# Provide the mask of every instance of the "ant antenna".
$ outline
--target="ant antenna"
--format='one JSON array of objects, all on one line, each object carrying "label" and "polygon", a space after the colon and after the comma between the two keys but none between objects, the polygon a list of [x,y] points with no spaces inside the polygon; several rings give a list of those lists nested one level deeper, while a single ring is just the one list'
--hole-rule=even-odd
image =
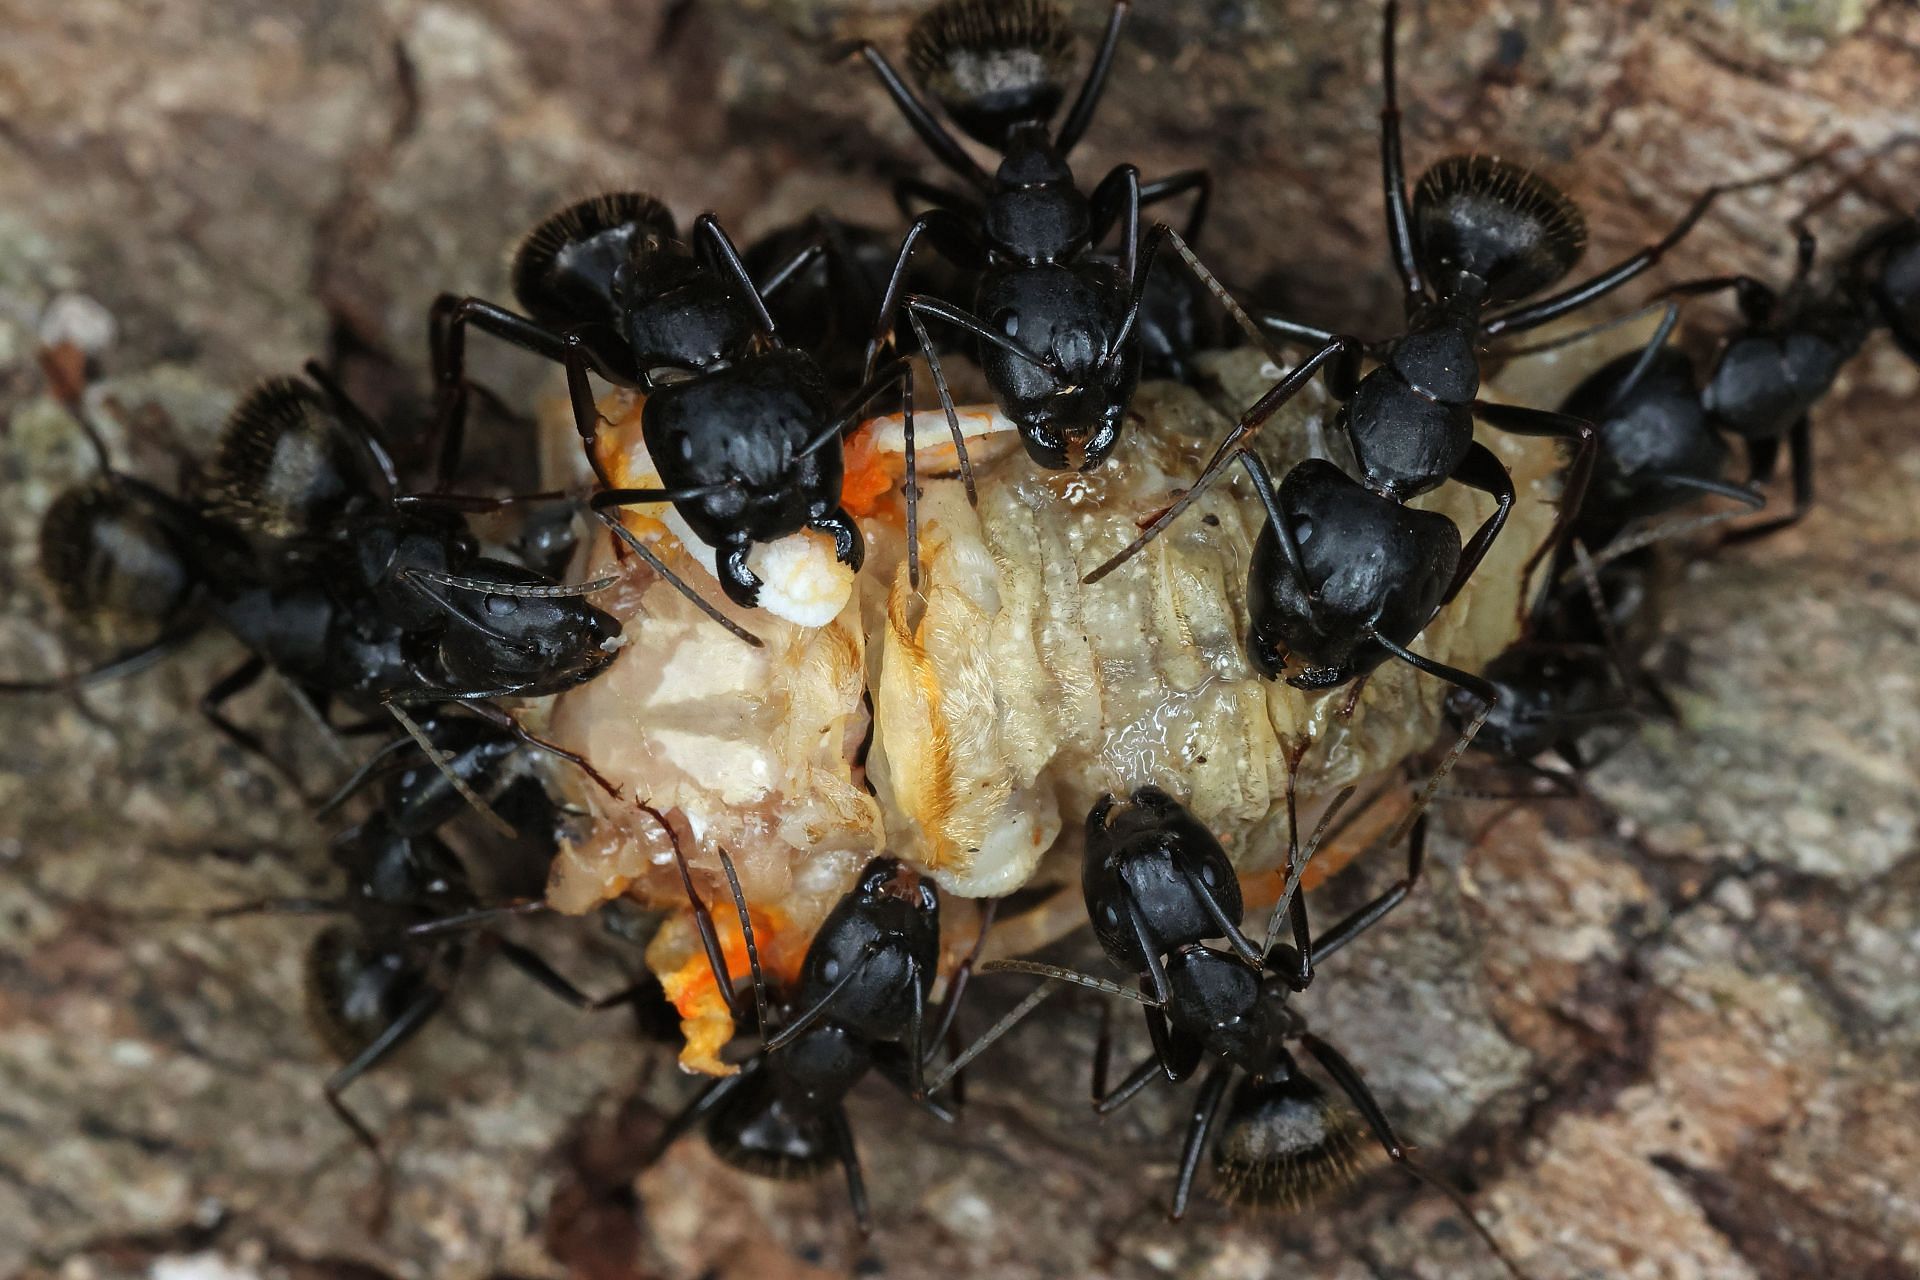
[{"label": "ant antenna", "polygon": [[1303,853],[1298,852],[1297,829],[1293,787],[1288,788],[1290,841],[1289,856],[1283,890],[1270,915],[1262,951],[1263,956],[1270,953],[1276,942],[1282,922],[1298,889],[1305,870],[1316,854],[1324,838],[1342,809],[1355,793],[1358,787],[1351,785],[1339,792],[1320,818]]},{"label": "ant antenna", "polygon": [[509,839],[518,838],[519,832],[496,812],[452,767],[452,757],[438,748],[409,714],[397,702],[387,702],[386,707],[427,758],[465,801],[497,833]]},{"label": "ant antenna", "polygon": [[608,511],[601,511],[596,513],[621,541],[703,613],[737,638],[755,648],[764,647],[764,642],[728,617],[670,569],[626,527],[616,514]]},{"label": "ant antenna", "polygon": [[1131,1000],[1155,1008],[1162,1007],[1160,1001],[1139,991],[1074,970],[1039,962],[1015,959],[989,961],[982,967],[982,971],[1022,972],[1055,979]]},{"label": "ant antenna", "polygon": [[937,1093],[983,1052],[1025,1018],[1042,1003],[1063,988],[1048,981],[1037,987],[955,1058],[927,1084],[925,1091],[929,1097]]},{"label": "ant antenna", "polygon": [[748,956],[754,992],[758,1029],[763,1038],[767,1035],[769,1016],[763,975],[749,914],[734,864],[726,849],[716,846],[716,852],[728,882],[737,911],[745,947]]}]

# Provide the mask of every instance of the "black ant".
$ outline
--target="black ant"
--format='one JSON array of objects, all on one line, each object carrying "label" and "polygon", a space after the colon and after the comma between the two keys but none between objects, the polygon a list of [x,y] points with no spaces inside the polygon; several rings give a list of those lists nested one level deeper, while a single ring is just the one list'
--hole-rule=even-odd
[{"label": "black ant", "polygon": [[[751,546],[812,528],[833,537],[838,560],[857,571],[865,556],[863,534],[840,503],[844,464],[839,442],[872,400],[911,373],[904,359],[871,374],[857,393],[837,405],[814,357],[784,344],[765,300],[815,258],[811,245],[770,275],[763,295],[719,222],[710,213],[695,220],[691,246],[680,241],[671,213],[651,196],[628,192],[603,195],[569,206],[540,223],[524,240],[514,259],[513,290],[526,316],[474,297],[440,296],[432,308],[433,363],[442,399],[437,433],[444,442],[458,438],[465,407],[465,335],[468,324],[564,365],[576,427],[602,488],[590,502],[622,534],[611,508],[669,501],[698,537],[715,548],[715,574],[730,601],[745,609],[756,606],[761,581],[747,564]],[[588,378],[590,371],[619,386],[647,391],[641,428],[662,488],[615,487],[595,447],[600,419]],[[623,541],[696,604],[741,638],[760,643],[709,604],[630,535]]]},{"label": "black ant", "polygon": [[[476,924],[491,917],[481,909],[464,862],[426,820],[429,810],[452,817],[452,811],[421,792],[424,778],[388,790],[382,807],[331,840],[331,858],[347,879],[345,892],[336,898],[270,898],[195,913],[198,919],[221,919],[261,913],[335,914],[346,918],[315,935],[306,956],[307,1013],[322,1039],[344,1062],[322,1086],[327,1104],[380,1163],[382,1219],[391,1169],[374,1130],[343,1100],[345,1090],[400,1049],[440,1010],[469,963]],[[626,1003],[647,990],[644,983],[598,998],[587,996],[531,949],[484,929],[477,939],[547,991],[580,1010],[601,1010]],[[489,789],[502,761],[500,751],[466,751],[444,757],[446,773],[469,798]],[[434,739],[451,747],[446,720],[434,723]],[[362,779],[358,779],[333,802],[342,802]]]},{"label": "black ant", "polygon": [[317,366],[307,367],[313,382],[271,379],[246,396],[228,420],[203,503],[187,501],[113,469],[102,436],[76,405],[71,406],[100,460],[100,476],[57,497],[42,522],[40,564],[66,610],[80,619],[145,621],[156,637],[64,679],[8,681],[0,690],[19,693],[72,689],[133,673],[181,645],[213,621],[249,650],[248,658],[203,697],[200,710],[228,739],[292,777],[257,737],[225,716],[221,706],[272,670],[282,675],[322,721],[329,701],[390,706],[460,700],[500,724],[513,721],[484,700],[552,694],[592,678],[614,658],[620,623],[582,598],[600,584],[559,585],[512,563],[481,557],[462,519],[430,498],[404,495],[376,428]]},{"label": "black ant", "polygon": [[[871,1209],[842,1099],[872,1069],[945,1120],[953,1119],[947,1109],[926,1097],[923,1069],[952,1024],[973,957],[964,960],[939,1008],[928,1007],[939,960],[939,890],[890,856],[871,860],[815,933],[802,964],[797,987],[783,1004],[784,1024],[775,1031],[748,914],[730,859],[721,853],[753,972],[753,1008],[764,1040],[736,1074],[711,1082],[667,1124],[647,1161],[651,1164],[696,1124],[702,1124],[711,1149],[729,1164],[756,1175],[793,1180],[815,1176],[836,1161],[843,1167],[857,1224],[863,1235],[872,1233]],[[714,979],[737,1023],[746,1017],[712,919],[676,846],[681,874]]]},{"label": "black ant", "polygon": [[[1326,811],[1304,852],[1291,840],[1283,889],[1261,945],[1241,932],[1242,892],[1236,873],[1219,841],[1170,794],[1146,786],[1122,807],[1105,795],[1088,814],[1082,885],[1090,923],[1109,960],[1138,977],[1138,991],[1053,965],[1018,960],[989,962],[983,969],[1035,973],[1143,1003],[1154,1051],[1111,1090],[1106,1089],[1106,1026],[1094,1061],[1094,1106],[1101,1115],[1115,1111],[1158,1079],[1179,1084],[1212,1059],[1191,1114],[1169,1213],[1176,1220],[1184,1216],[1201,1163],[1208,1156],[1233,1197],[1252,1203],[1298,1206],[1349,1181],[1359,1165],[1359,1128],[1323,1087],[1302,1071],[1287,1045],[1298,1044],[1319,1065],[1394,1161],[1448,1196],[1510,1270],[1514,1266],[1455,1190],[1423,1168],[1399,1136],[1358,1072],[1337,1049],[1314,1034],[1289,1000],[1312,985],[1319,964],[1381,921],[1411,894],[1423,871],[1426,827],[1425,802],[1400,828],[1407,841],[1407,874],[1316,938],[1310,928],[1299,878],[1352,789],[1342,792]],[[960,1066],[1013,1023],[1009,1016],[954,1061]],[[1277,941],[1284,920],[1290,923],[1291,942]],[[1228,1099],[1235,1072],[1245,1077]],[[1227,941],[1224,950],[1206,944],[1215,937]]]},{"label": "black ant", "polygon": [[[1555,438],[1577,444],[1554,530],[1528,560],[1525,573],[1559,542],[1581,504],[1592,464],[1595,438],[1591,425],[1570,415],[1479,398],[1481,349],[1492,338],[1533,328],[1591,304],[1653,267],[1684,237],[1722,194],[1777,180],[1776,175],[1707,188],[1663,238],[1579,283],[1532,302],[1524,301],[1565,278],[1586,244],[1585,220],[1570,199],[1528,169],[1484,155],[1446,157],[1423,174],[1409,199],[1402,159],[1395,54],[1398,3],[1388,0],[1381,40],[1385,101],[1381,114],[1381,148],[1388,229],[1394,263],[1403,283],[1408,327],[1399,337],[1372,344],[1268,313],[1252,321],[1217,285],[1215,290],[1242,325],[1264,343],[1272,336],[1317,348],[1242,416],[1188,490],[1123,550],[1086,577],[1095,582],[1134,556],[1239,457],[1252,466],[1246,439],[1325,367],[1327,388],[1342,405],[1339,418],[1359,468],[1359,483],[1331,470],[1311,480],[1323,517],[1331,505],[1363,504],[1362,492],[1399,505],[1452,479],[1491,495],[1497,506],[1444,571],[1453,577],[1437,601],[1444,605],[1474,572],[1504,525],[1514,500],[1514,486],[1495,454],[1472,438],[1476,419],[1509,433]],[[1431,564],[1445,539],[1436,530],[1424,539]],[[1361,358],[1372,355],[1381,363],[1359,377]],[[1175,247],[1193,261],[1176,236]]]},{"label": "black ant", "polygon": [[[1887,327],[1902,350],[1920,363],[1920,218],[1909,214],[1874,229],[1847,254],[1834,280],[1822,288],[1811,282],[1818,242],[1804,222],[1813,211],[1853,185],[1845,182],[1801,211],[1791,223],[1796,243],[1796,267],[1784,292],[1744,274],[1678,283],[1665,292],[1672,299],[1732,290],[1744,323],[1724,340],[1705,371],[1669,342],[1680,307],[1671,301],[1647,346],[1614,359],[1583,381],[1562,407],[1595,420],[1603,440],[1594,496],[1574,527],[1574,535],[1607,556],[1624,529],[1706,493],[1731,497],[1752,508],[1762,504],[1755,487],[1773,478],[1783,440],[1791,459],[1792,506],[1789,512],[1734,529],[1725,541],[1746,541],[1791,526],[1804,517],[1815,499],[1811,415],[1875,327]],[[1721,479],[1729,453],[1722,434],[1743,441],[1749,462],[1746,487]],[[1696,523],[1677,522],[1670,528],[1654,527],[1620,545],[1621,552]],[[1590,329],[1544,345],[1559,346],[1585,338]]]},{"label": "black ant", "polygon": [[[1239,928],[1243,897],[1233,866],[1217,839],[1171,795],[1147,786],[1117,810],[1113,797],[1103,796],[1088,815],[1083,891],[1094,932],[1112,962],[1138,975],[1138,991],[1057,966],[1023,960],[991,961],[983,970],[1029,972],[1143,1003],[1154,1051],[1110,1091],[1106,1088],[1107,1022],[1094,1060],[1094,1107],[1100,1115],[1115,1111],[1158,1079],[1179,1084],[1212,1059],[1191,1115],[1169,1211],[1175,1221],[1184,1216],[1201,1163],[1209,1156],[1230,1197],[1252,1204],[1298,1207],[1351,1181],[1360,1167],[1360,1130],[1346,1110],[1300,1067],[1287,1045],[1298,1044],[1320,1066],[1393,1161],[1447,1196],[1511,1272],[1520,1273],[1456,1190],[1425,1169],[1398,1135],[1358,1071],[1335,1047],[1313,1034],[1289,1000],[1312,984],[1318,964],[1377,924],[1410,895],[1424,868],[1425,801],[1401,827],[1409,851],[1406,875],[1316,938],[1311,932],[1299,879],[1352,788],[1330,804],[1304,851],[1291,841],[1283,890],[1270,917],[1264,945],[1257,945]],[[947,1074],[976,1055],[1048,992],[1044,986],[955,1060]],[[1292,942],[1277,942],[1283,919],[1290,922]],[[1212,937],[1226,940],[1226,951],[1205,944]],[[1245,1077],[1228,1099],[1235,1072]]]},{"label": "black ant", "polygon": [[[910,67],[960,131],[1001,155],[994,175],[978,165],[875,46],[862,41],[848,49],[865,58],[904,117],[940,162],[969,185],[971,195],[911,179],[897,184],[896,197],[932,205],[912,220],[889,280],[866,361],[874,368],[901,308],[931,366],[971,500],[976,492],[952,397],[924,320],[939,319],[977,340],[979,364],[1032,461],[1047,470],[1092,469],[1112,453],[1142,369],[1142,306],[1158,238],[1141,245],[1140,208],[1189,192],[1196,193],[1187,233],[1197,236],[1210,194],[1210,177],[1196,169],[1144,184],[1134,165],[1118,165],[1088,194],[1077,185],[1067,159],[1089,124],[1105,86],[1129,3],[1117,0],[1084,82],[1057,133],[1049,125],[1064,100],[1072,37],[1061,11],[1042,1],[946,0],[916,21],[909,38]],[[905,288],[914,251],[924,236],[950,262],[979,276],[971,310]],[[913,440],[906,438],[910,578],[918,583]],[[1117,224],[1121,247],[1117,261],[1092,251]]]}]

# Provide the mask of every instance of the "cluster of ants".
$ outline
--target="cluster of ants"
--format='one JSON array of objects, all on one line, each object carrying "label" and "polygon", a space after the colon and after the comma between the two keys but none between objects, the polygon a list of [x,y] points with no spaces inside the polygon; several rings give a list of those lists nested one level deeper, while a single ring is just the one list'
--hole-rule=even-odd
[{"label": "cluster of ants", "polygon": [[[621,507],[667,502],[715,552],[715,577],[734,605],[752,610],[762,585],[747,561],[751,547],[811,528],[857,571],[864,537],[841,503],[844,437],[889,399],[906,407],[909,570],[918,585],[910,350],[929,363],[970,496],[974,481],[941,357],[970,353],[1037,468],[1086,470],[1120,458],[1129,405],[1141,376],[1190,378],[1216,301],[1288,371],[1243,414],[1188,486],[1085,584],[1114,573],[1237,462],[1267,515],[1247,569],[1248,664],[1305,691],[1350,687],[1392,658],[1445,681],[1462,739],[1537,773],[1549,752],[1580,768],[1582,735],[1620,718],[1631,676],[1618,639],[1641,598],[1642,549],[1685,525],[1669,513],[1712,495],[1757,508],[1787,444],[1793,506],[1730,534],[1750,539],[1798,520],[1814,498],[1810,415],[1875,329],[1920,362],[1920,218],[1899,210],[1816,281],[1813,237],[1799,224],[1799,266],[1784,291],[1740,275],[1673,285],[1653,339],[1595,371],[1558,407],[1515,406],[1480,397],[1483,364],[1584,339],[1591,329],[1528,348],[1490,344],[1577,313],[1660,263],[1723,193],[1773,178],[1706,189],[1664,238],[1571,285],[1586,234],[1579,209],[1535,173],[1483,155],[1442,159],[1408,190],[1394,70],[1396,4],[1386,4],[1380,141],[1389,250],[1406,295],[1402,332],[1370,343],[1236,302],[1195,257],[1212,188],[1200,170],[1149,181],[1124,164],[1085,190],[1067,163],[1105,89],[1129,4],[1118,0],[1064,120],[1073,39],[1063,16],[1042,0],[946,0],[917,21],[909,41],[912,77],[961,133],[1000,158],[989,174],[879,48],[855,46],[915,132],[963,188],[901,180],[902,236],[817,217],[741,252],[710,214],[683,237],[659,200],[627,192],[575,204],[535,228],[514,261],[515,310],[478,298],[441,297],[430,313],[436,396],[423,485],[408,485],[384,432],[317,365],[247,396],[193,493],[180,497],[118,470],[68,389],[99,458],[99,476],[55,501],[41,531],[44,571],[73,616],[143,620],[148,637],[79,674],[5,684],[14,693],[70,689],[135,672],[217,624],[248,654],[201,702],[208,720],[248,752],[269,753],[221,707],[271,669],[327,723],[337,707],[367,718],[340,731],[395,735],[323,810],[378,782],[378,804],[332,843],[348,885],[341,898],[243,905],[344,912],[352,925],[319,934],[310,958],[317,1015],[345,1060],[326,1097],[370,1149],[379,1145],[340,1092],[419,1029],[442,1003],[476,933],[545,988],[587,1009],[646,999],[642,988],[591,998],[490,925],[538,903],[483,904],[441,829],[469,807],[539,827],[546,793],[522,764],[529,749],[561,756],[607,788],[589,763],[529,734],[500,701],[548,696],[591,680],[623,656],[618,622],[587,599],[612,581],[565,583],[554,556],[484,552],[468,516],[566,493],[485,498],[451,492],[469,408],[466,340],[474,328],[557,361],[598,483],[585,505],[612,535],[747,644],[759,640],[681,580],[619,522]],[[1109,1091],[1101,1051],[1094,1088],[1100,1113],[1205,1069],[1180,1157],[1171,1211],[1180,1217],[1204,1162],[1239,1200],[1294,1205],[1343,1180],[1369,1134],[1391,1158],[1434,1185],[1351,1063],[1293,1008],[1324,962],[1404,902],[1421,874],[1430,785],[1405,824],[1406,874],[1331,929],[1312,930],[1298,876],[1327,826],[1289,853],[1287,885],[1259,942],[1242,930],[1242,888],[1220,842],[1164,790],[1103,799],[1086,818],[1084,901],[1098,944],[1134,986],[1023,960],[987,965],[1095,988],[1143,1004],[1153,1052]],[[939,892],[894,858],[873,860],[819,929],[790,990],[769,993],[732,863],[720,854],[752,963],[751,1002],[730,973],[719,932],[676,843],[681,874],[719,990],[759,1040],[737,1074],[714,1081],[665,1128],[658,1151],[697,1125],[729,1162],[782,1178],[842,1166],[862,1230],[871,1214],[842,1100],[873,1069],[937,1116],[961,1068],[1054,988],[1043,987],[935,1075],[973,960],[949,978],[939,1004]],[[1414,646],[1481,565],[1516,500],[1506,468],[1474,435],[1475,422],[1572,446],[1556,528],[1527,563],[1552,569],[1521,641],[1478,675],[1437,663]],[[1310,458],[1274,481],[1249,439],[1313,378],[1323,378],[1355,465]],[[645,393],[642,429],[659,488],[617,487],[598,458],[594,378]],[[1742,319],[1703,368],[1671,342],[1682,298],[1732,290]],[[1495,510],[1471,535],[1409,501],[1453,482],[1489,495]],[[1191,195],[1184,231],[1142,223],[1148,205]],[[1729,439],[1745,442],[1746,481],[1728,480]]]}]

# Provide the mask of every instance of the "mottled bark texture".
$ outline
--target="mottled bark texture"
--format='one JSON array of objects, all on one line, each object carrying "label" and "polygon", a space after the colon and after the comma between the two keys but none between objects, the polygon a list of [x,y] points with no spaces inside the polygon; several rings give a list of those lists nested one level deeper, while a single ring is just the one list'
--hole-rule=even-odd
[{"label": "mottled bark texture", "polygon": [[[1500,1273],[1441,1200],[1383,1170],[1341,1202],[1289,1220],[1241,1216],[1206,1202],[1175,1230],[1162,1213],[1187,1092],[1167,1091],[1096,1127],[1082,1102],[1094,1006],[1070,1001],[978,1071],[964,1125],[946,1131],[874,1089],[853,1107],[882,1231],[855,1241],[836,1180],[789,1188],[732,1175],[693,1141],[643,1175],[635,1157],[688,1087],[621,1016],[579,1017],[490,964],[402,1060],[355,1091],[399,1159],[393,1226],[368,1232],[369,1164],[319,1100],[326,1059],[298,1016],[306,919],[128,920],[126,914],[326,888],[322,833],[290,792],[195,717],[195,698],[237,655],[210,636],[180,660],[86,698],[0,701],[0,1273],[54,1276],[752,1276],[1481,1277]],[[1902,1277],[1920,1274],[1919,791],[1920,518],[1913,369],[1877,340],[1818,415],[1821,508],[1793,533],[1686,569],[1662,648],[1686,723],[1645,727],[1591,777],[1602,805],[1447,803],[1431,883],[1394,923],[1338,959],[1302,1008],[1362,1066],[1389,1107],[1537,1277]],[[657,190],[684,216],[712,207],[745,236],[817,205],[886,221],[885,175],[922,162],[913,140],[863,72],[822,62],[828,38],[861,32],[897,49],[914,3],[490,1],[7,1],[0,21],[0,373],[6,668],[52,671],[68,648],[33,566],[33,528],[54,489],[88,465],[81,443],[42,393],[35,344],[66,337],[96,353],[115,444],[129,468],[166,477],[251,379],[326,354],[382,413],[418,404],[425,302],[439,289],[503,292],[503,248],[548,205],[609,182]],[[1469,145],[1544,164],[1590,212],[1598,256],[1627,251],[1670,222],[1702,183],[1754,173],[1844,134],[1866,143],[1915,124],[1920,12],[1891,0],[1435,2],[1414,6],[1403,43],[1411,163]],[[1088,174],[1124,157],[1151,173],[1204,162],[1221,181],[1209,257],[1324,320],[1377,332],[1394,314],[1375,180],[1376,6],[1315,0],[1143,1],[1082,160]],[[1818,182],[1728,200],[1677,255],[1676,272],[1789,269],[1785,219]],[[583,982],[612,985],[636,953],[588,928],[525,930]],[[306,763],[314,793],[341,773],[272,690],[237,705]],[[491,383],[523,405],[547,371],[489,348],[477,357]],[[1824,243],[1840,246],[1873,216],[1850,200],[1822,216]],[[525,464],[500,431],[481,448],[502,483]],[[1327,890],[1336,905],[1390,872],[1373,865]],[[1920,158],[1908,153],[1881,174],[1911,199]],[[983,1014],[1019,985],[984,983]]]}]

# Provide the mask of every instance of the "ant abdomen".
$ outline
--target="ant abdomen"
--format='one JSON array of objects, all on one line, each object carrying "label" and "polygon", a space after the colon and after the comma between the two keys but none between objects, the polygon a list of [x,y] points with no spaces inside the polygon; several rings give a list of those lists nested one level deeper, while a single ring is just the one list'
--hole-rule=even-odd
[{"label": "ant abdomen", "polygon": [[909,65],[915,77],[969,136],[990,147],[1001,147],[1014,127],[1022,123],[1049,120],[1065,98],[1065,80],[1072,64],[1073,34],[1060,10],[1044,0],[948,0],[918,19],[909,36]]},{"label": "ant abdomen", "polygon": [[376,938],[354,925],[342,923],[327,927],[316,935],[307,952],[305,971],[308,1017],[320,1037],[339,1058],[351,1060],[381,1035],[426,992],[435,979],[436,963],[450,970],[458,965],[458,946],[442,945],[437,956],[423,948]]},{"label": "ant abdomen", "polygon": [[705,1136],[713,1152],[728,1164],[751,1175],[781,1180],[804,1180],[817,1175],[839,1159],[829,1113],[792,1106],[780,1095],[770,1074],[762,1069],[749,1068],[744,1079],[720,1102],[705,1123]]},{"label": "ant abdomen", "polygon": [[1279,1079],[1246,1078],[1234,1092],[1213,1147],[1213,1165],[1222,1198],[1235,1204],[1288,1211],[1302,1209],[1353,1184],[1368,1165],[1374,1150],[1359,1114],[1296,1070]]},{"label": "ant abdomen", "polygon": [[255,386],[228,417],[211,470],[206,506],[212,515],[245,530],[280,539],[325,533],[380,490],[370,458],[327,397],[301,378],[275,377]]},{"label": "ant abdomen", "polygon": [[663,203],[648,194],[616,191],[580,201],[550,215],[527,234],[514,255],[511,284],[516,299],[537,319],[574,325],[602,368],[630,382],[640,375],[623,335],[617,286],[622,271],[676,237],[675,221]]},{"label": "ant abdomen", "polygon": [[146,498],[146,486],[120,477],[108,476],[64,490],[49,507],[39,529],[39,567],[63,610],[80,622],[107,632],[123,627],[158,627],[176,618],[191,600],[197,582],[179,534]]},{"label": "ant abdomen", "polygon": [[1569,198],[1531,170],[1491,156],[1472,154],[1445,158],[1423,173],[1413,192],[1413,212],[1421,265],[1433,273],[1443,296],[1456,291],[1454,282],[1462,278],[1481,281],[1486,301],[1512,301],[1534,294],[1566,276],[1583,252],[1587,235],[1584,217]]}]

